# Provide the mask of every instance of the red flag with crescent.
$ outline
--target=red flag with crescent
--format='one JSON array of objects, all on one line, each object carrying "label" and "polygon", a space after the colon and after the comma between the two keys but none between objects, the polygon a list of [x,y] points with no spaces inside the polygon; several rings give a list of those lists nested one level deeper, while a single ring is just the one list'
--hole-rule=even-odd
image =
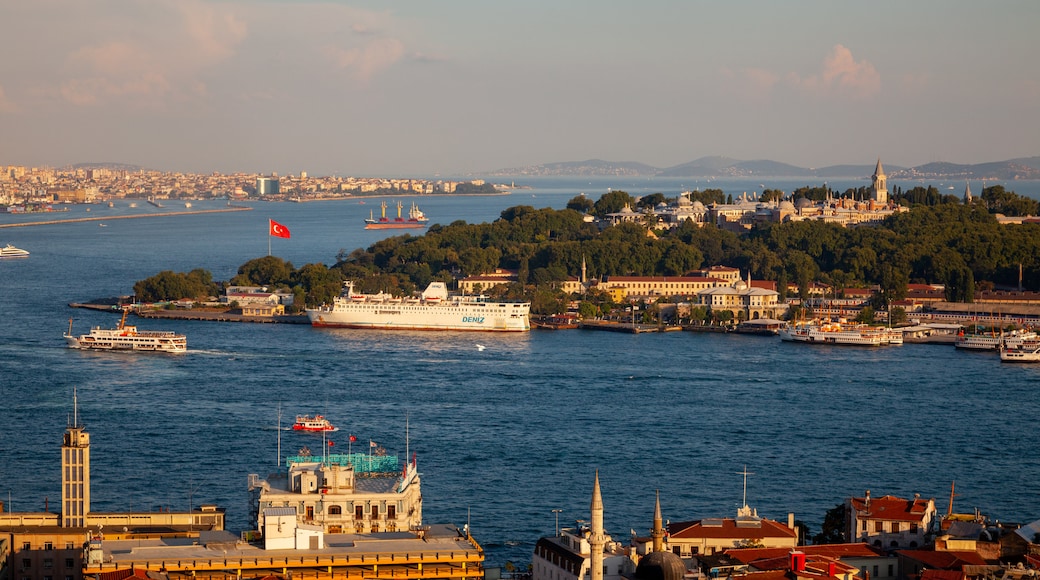
[{"label": "red flag with crescent", "polygon": [[290,231],[283,225],[279,223],[269,219],[270,236],[282,238],[290,238]]}]

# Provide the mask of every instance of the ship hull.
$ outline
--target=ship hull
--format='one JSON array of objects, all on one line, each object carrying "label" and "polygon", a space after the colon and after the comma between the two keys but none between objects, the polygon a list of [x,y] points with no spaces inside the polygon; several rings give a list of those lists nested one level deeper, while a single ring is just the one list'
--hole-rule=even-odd
[{"label": "ship hull", "polygon": [[489,303],[485,306],[430,305],[381,306],[369,304],[348,303],[337,303],[334,307],[306,310],[313,327],[396,330],[510,332],[525,332],[530,330],[529,304],[511,303],[497,304]]},{"label": "ship hull", "polygon": [[418,229],[425,228],[427,224],[423,223],[414,222],[412,223],[367,223],[365,229],[375,230],[386,229]]}]

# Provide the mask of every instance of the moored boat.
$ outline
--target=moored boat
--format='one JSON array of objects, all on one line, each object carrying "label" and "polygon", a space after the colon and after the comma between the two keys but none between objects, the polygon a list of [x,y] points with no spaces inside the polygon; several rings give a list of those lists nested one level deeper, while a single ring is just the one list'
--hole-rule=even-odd
[{"label": "moored boat", "polygon": [[333,304],[305,310],[313,327],[413,330],[462,330],[504,332],[521,332],[530,330],[530,302],[509,302],[491,301],[482,296],[449,296],[446,285],[442,282],[431,282],[418,298],[396,299],[387,293],[369,294],[355,292],[352,282],[346,281],[342,295],[334,298]]},{"label": "moored boat", "polygon": [[313,416],[305,415],[298,415],[292,429],[298,431],[317,432],[333,432],[338,430],[322,415],[318,414]]},{"label": "moored boat", "polygon": [[546,316],[531,320],[531,327],[552,330],[575,329],[579,328],[579,320],[576,314],[558,314],[556,315]]},{"label": "moored boat", "polygon": [[819,324],[813,323],[789,325],[778,332],[782,341],[816,344],[859,346],[879,346],[891,344],[891,339],[885,329],[862,325],[844,326],[839,323],[828,322]]},{"label": "moored boat", "polygon": [[956,348],[971,350],[998,350],[1002,344],[1012,349],[1022,347],[1025,343],[1039,339],[1037,333],[1032,331],[1020,331],[1016,330],[1009,333],[1000,332],[982,333],[977,332],[971,333],[958,332],[955,344]]},{"label": "moored boat", "polygon": [[69,348],[75,348],[89,350],[136,351],[149,352],[176,353],[186,352],[186,335],[165,331],[146,331],[138,330],[136,326],[126,324],[126,319],[129,309],[124,308],[119,325],[116,329],[103,329],[99,327],[95,327],[87,334],[76,336],[72,334],[72,320],[70,319],[68,332],[63,335]]},{"label": "moored boat", "polygon": [[1017,347],[1009,347],[1003,344],[999,349],[1001,362],[1034,363],[1040,363],[1040,344],[1036,343],[1031,343]]},{"label": "moored boat", "polygon": [[8,243],[6,246],[0,249],[0,259],[19,258],[25,258],[29,256],[29,252],[25,250],[16,247]]}]

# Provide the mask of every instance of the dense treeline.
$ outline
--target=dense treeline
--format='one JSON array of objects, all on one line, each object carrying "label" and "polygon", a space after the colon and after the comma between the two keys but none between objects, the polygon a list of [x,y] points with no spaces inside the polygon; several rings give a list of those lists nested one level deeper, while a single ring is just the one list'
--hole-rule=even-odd
[{"label": "dense treeline", "polygon": [[[610,192],[594,203],[578,196],[563,211],[520,206],[508,208],[493,223],[471,224],[459,221],[446,226],[433,225],[424,236],[405,235],[384,239],[365,249],[339,252],[336,265],[308,264],[298,269],[276,257],[257,258],[243,265],[230,283],[238,285],[256,285],[293,291],[298,305],[328,303],[340,290],[342,280],[351,279],[365,292],[386,291],[400,295],[423,289],[432,280],[448,281],[501,268],[518,270],[519,283],[483,290],[502,297],[532,299],[535,312],[557,312],[564,304],[556,283],[580,273],[583,257],[590,279],[610,275],[680,275],[704,266],[722,264],[739,268],[756,279],[777,280],[782,292],[788,281],[805,290],[815,280],[840,288],[879,285],[883,301],[904,297],[908,282],[944,283],[950,300],[971,301],[977,279],[989,284],[1016,285],[1021,263],[1027,288],[1040,289],[1040,224],[1001,226],[990,212],[997,208],[1027,208],[1029,199],[989,187],[977,202],[967,205],[946,200],[931,204],[928,189],[911,211],[894,215],[881,226],[847,228],[816,221],[767,224],[742,236],[713,226],[697,227],[688,222],[675,229],[650,235],[645,224],[626,223],[603,230],[585,220],[577,207],[599,214],[611,213],[637,201],[624,192]],[[140,299],[195,297],[213,289],[208,272],[197,270],[184,276],[166,272],[134,285]],[[826,195],[826,191],[804,191],[808,196]]]}]

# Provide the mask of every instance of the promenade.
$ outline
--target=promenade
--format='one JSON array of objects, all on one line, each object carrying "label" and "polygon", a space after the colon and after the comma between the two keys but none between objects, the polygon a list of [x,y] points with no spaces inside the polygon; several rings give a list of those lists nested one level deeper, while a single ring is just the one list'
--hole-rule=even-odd
[{"label": "promenade", "polygon": [[254,208],[241,206],[235,206],[226,208],[205,210],[182,211],[159,213],[151,213],[117,216],[108,216],[73,218],[53,220],[35,221],[21,223],[5,224],[0,224],[0,228],[10,228],[83,222],[102,221],[110,221],[114,220],[191,215],[245,211],[250,211]]}]

